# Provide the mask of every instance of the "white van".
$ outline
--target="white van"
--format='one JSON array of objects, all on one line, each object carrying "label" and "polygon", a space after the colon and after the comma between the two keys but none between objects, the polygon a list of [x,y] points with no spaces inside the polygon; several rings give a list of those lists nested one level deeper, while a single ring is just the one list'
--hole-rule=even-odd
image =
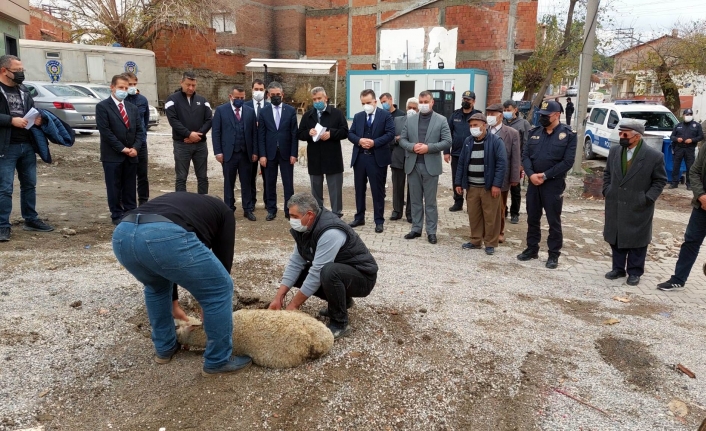
[{"label": "white van", "polygon": [[658,135],[668,139],[679,120],[664,106],[654,102],[630,101],[617,101],[613,103],[602,103],[593,105],[587,118],[584,139],[584,155],[586,159],[594,159],[596,155],[607,157],[611,146],[611,135],[622,118],[642,119],[646,121],[645,132],[654,135]]}]

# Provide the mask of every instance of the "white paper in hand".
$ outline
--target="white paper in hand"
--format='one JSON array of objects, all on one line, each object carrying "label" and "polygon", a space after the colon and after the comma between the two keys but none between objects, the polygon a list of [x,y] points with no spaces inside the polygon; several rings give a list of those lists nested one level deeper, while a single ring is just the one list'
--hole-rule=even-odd
[{"label": "white paper in hand", "polygon": [[315,131],[318,133],[313,137],[313,141],[315,142],[319,142],[318,141],[325,132],[326,132],[327,128],[317,123],[315,127]]},{"label": "white paper in hand", "polygon": [[31,108],[23,118],[24,119],[28,122],[24,129],[29,129],[33,126],[35,121],[38,116],[40,116],[40,112],[36,109],[35,108]]}]

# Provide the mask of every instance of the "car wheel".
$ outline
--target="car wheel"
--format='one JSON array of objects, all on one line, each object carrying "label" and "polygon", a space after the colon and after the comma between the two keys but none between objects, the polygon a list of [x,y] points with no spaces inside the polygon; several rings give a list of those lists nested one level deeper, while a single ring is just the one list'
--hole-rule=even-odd
[{"label": "car wheel", "polygon": [[591,160],[595,159],[595,154],[592,150],[592,142],[590,138],[585,139],[584,150],[584,155],[586,160]]}]

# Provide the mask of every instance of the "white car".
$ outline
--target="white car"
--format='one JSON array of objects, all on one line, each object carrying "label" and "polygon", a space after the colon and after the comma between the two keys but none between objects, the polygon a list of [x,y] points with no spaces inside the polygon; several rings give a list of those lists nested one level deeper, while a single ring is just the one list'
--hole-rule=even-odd
[{"label": "white car", "polygon": [[614,103],[601,103],[593,105],[587,118],[584,139],[584,155],[586,159],[594,159],[596,155],[607,157],[611,146],[611,141],[615,141],[615,137],[610,138],[619,122],[624,118],[645,120],[645,134],[660,136],[664,139],[668,139],[679,120],[664,106],[653,102],[635,101],[618,101]]}]

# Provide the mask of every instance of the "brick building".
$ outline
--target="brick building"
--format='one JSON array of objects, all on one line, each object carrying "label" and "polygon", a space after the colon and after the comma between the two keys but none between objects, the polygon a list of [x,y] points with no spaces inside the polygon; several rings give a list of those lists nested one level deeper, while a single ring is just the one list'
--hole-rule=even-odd
[{"label": "brick building", "polygon": [[34,7],[30,7],[30,23],[24,27],[24,39],[55,42],[71,42],[71,23],[63,21],[40,9]]}]

